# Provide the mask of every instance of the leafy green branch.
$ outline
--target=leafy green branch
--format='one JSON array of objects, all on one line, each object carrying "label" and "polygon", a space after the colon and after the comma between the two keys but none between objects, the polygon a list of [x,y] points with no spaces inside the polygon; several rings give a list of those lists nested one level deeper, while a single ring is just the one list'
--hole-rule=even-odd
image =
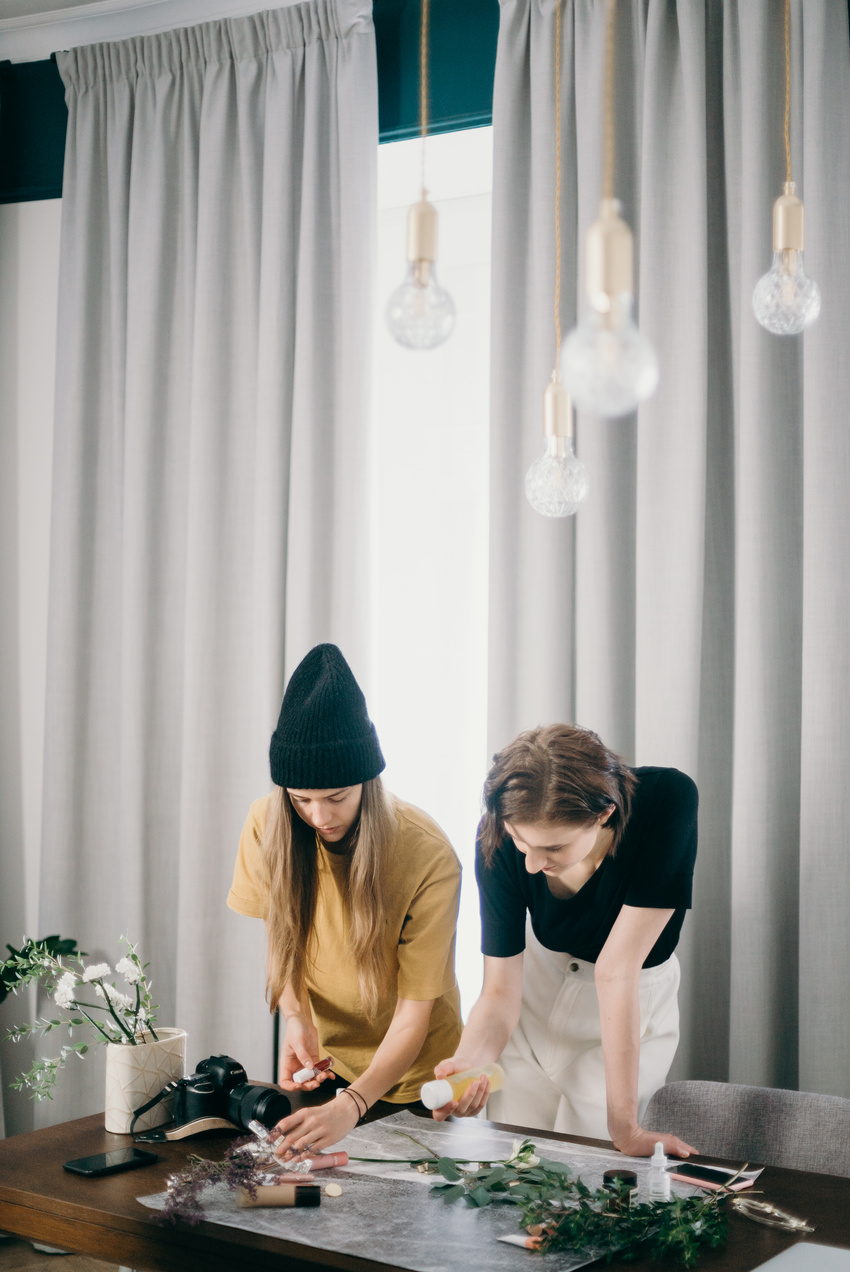
[{"label": "leafy green branch", "polygon": [[539,1157],[531,1140],[516,1141],[510,1158],[499,1164],[479,1163],[477,1169],[463,1169],[459,1159],[438,1156],[435,1165],[445,1182],[434,1185],[430,1192],[449,1204],[462,1198],[469,1207],[477,1208],[500,1202],[519,1206],[522,1226],[529,1233],[528,1247],[542,1251],[587,1250],[596,1256],[631,1261],[647,1255],[655,1259],[674,1257],[683,1267],[694,1267],[703,1248],[719,1246],[727,1237],[726,1189],[707,1196],[673,1197],[667,1202],[630,1205],[627,1186],[614,1193],[605,1189],[590,1190],[565,1164]]},{"label": "leafy green branch", "polygon": [[[37,984],[63,1013],[59,1018],[38,1018],[31,1023],[13,1027],[6,1036],[13,1041],[36,1036],[43,1037],[56,1028],[65,1027],[71,1037],[75,1028],[90,1026],[99,1042],[140,1045],[148,1031],[155,1041],[155,1008],[146,974],[147,965],[141,963],[134,944],[122,936],[125,952],[114,968],[132,992],[128,994],[109,979],[113,971],[107,963],[86,965],[74,941],[52,936],[40,941],[26,939],[20,950],[7,946],[9,957],[0,967],[0,981],[6,993],[18,994],[29,985]],[[85,1042],[61,1047],[58,1056],[38,1060],[11,1085],[17,1089],[27,1088],[35,1099],[51,1098],[58,1072],[71,1054],[85,1055],[89,1048]],[[92,992],[97,1002],[83,996]]]}]

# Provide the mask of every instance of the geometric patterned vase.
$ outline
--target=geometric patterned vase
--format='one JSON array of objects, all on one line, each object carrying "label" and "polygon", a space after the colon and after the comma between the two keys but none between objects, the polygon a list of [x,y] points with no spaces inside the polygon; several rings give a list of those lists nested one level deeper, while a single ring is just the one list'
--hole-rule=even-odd
[{"label": "geometric patterned vase", "polygon": [[[134,1110],[155,1096],[170,1081],[185,1076],[186,1031],[174,1028],[157,1028],[158,1042],[147,1031],[144,1043],[138,1045],[107,1043],[105,1129],[110,1133],[129,1134]],[[148,1129],[171,1120],[171,1096],[139,1118],[135,1130]]]}]

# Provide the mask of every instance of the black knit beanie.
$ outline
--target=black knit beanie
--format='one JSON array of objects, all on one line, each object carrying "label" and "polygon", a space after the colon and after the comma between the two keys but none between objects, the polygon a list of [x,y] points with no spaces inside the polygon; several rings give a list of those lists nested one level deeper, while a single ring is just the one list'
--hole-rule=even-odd
[{"label": "black knit beanie", "polygon": [[376,777],[386,767],[374,727],[369,719],[364,696],[340,650],[334,644],[322,644],[312,648],[293,673],[285,692],[278,723],[270,744],[271,777],[275,785],[296,789],[329,789],[355,785]]}]

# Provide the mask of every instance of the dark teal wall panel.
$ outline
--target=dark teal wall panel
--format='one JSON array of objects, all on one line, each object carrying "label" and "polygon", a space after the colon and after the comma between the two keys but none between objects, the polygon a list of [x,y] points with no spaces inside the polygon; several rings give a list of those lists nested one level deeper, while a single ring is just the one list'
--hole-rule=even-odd
[{"label": "dark teal wall panel", "polygon": [[[62,82],[53,59],[27,63],[0,63],[0,204],[61,196],[67,114]],[[431,132],[442,132],[490,124],[492,117],[492,96],[499,17],[499,0],[431,0],[430,78]],[[373,0],[378,64],[380,141],[390,141],[415,136],[419,129],[419,0]]]},{"label": "dark teal wall panel", "polygon": [[[440,132],[491,124],[494,73],[499,21],[499,0],[431,0],[430,41],[430,132]],[[419,58],[420,0],[373,0],[378,62],[380,140],[387,141],[415,136],[419,130]]]},{"label": "dark teal wall panel", "polygon": [[62,81],[55,63],[51,60],[13,64],[7,62],[0,64],[0,204],[61,197],[67,112]]}]

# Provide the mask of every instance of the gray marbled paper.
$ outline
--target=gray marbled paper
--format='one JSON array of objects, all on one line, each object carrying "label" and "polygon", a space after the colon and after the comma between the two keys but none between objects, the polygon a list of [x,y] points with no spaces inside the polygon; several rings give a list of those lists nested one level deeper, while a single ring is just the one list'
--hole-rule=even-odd
[{"label": "gray marbled paper", "polygon": [[[416,1117],[406,1111],[356,1129],[338,1147],[352,1155],[383,1159],[375,1163],[350,1163],[349,1168],[317,1173],[317,1182],[337,1181],[344,1191],[339,1198],[323,1197],[320,1209],[238,1209],[233,1195],[221,1184],[205,1193],[204,1217],[208,1221],[278,1237],[327,1250],[405,1267],[415,1272],[530,1272],[542,1266],[554,1272],[571,1272],[594,1260],[593,1252],[535,1254],[499,1241],[500,1236],[519,1233],[517,1207],[498,1203],[482,1209],[471,1209],[462,1202],[449,1205],[428,1194],[436,1176],[419,1174],[410,1165],[388,1162],[389,1158],[425,1155],[398,1130],[407,1131],[441,1155],[467,1158],[476,1163],[502,1160],[511,1155],[515,1135],[493,1129],[473,1119],[437,1123]],[[590,1188],[600,1187],[605,1169],[627,1166],[637,1172],[643,1200],[650,1166],[646,1159],[629,1159],[611,1151],[556,1141],[530,1133],[540,1154],[568,1164]],[[161,1210],[165,1193],[139,1198],[141,1204]],[[673,1183],[685,1196],[694,1189]]]}]

